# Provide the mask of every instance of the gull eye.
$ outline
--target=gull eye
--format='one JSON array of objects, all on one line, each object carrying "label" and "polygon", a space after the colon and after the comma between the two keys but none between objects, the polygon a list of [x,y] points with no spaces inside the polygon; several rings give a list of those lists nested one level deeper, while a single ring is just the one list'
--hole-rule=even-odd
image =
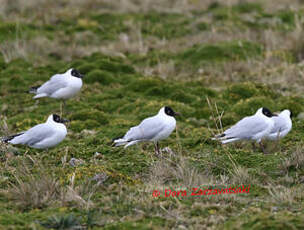
[{"label": "gull eye", "polygon": [[53,118],[55,122],[60,122],[60,116],[56,114],[55,115],[54,113]]},{"label": "gull eye", "polygon": [[72,77],[73,76],[76,76],[76,72],[74,68],[71,72]]}]

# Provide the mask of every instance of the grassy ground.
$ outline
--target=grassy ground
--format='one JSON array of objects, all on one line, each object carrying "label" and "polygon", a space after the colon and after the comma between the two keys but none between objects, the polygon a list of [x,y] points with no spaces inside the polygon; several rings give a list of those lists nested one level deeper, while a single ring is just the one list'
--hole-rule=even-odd
[{"label": "grassy ground", "polygon": [[[71,120],[67,137],[61,144],[47,152],[20,146],[0,145],[0,229],[162,229],[303,229],[304,179],[304,125],[303,121],[304,103],[302,95],[304,83],[303,1],[220,1],[142,1],[124,0],[111,2],[94,0],[63,1],[16,1],[0,0],[0,136],[25,130],[46,120],[50,113],[60,113],[60,102],[46,97],[35,102],[26,92],[30,87],[44,82],[52,75],[73,67],[86,75],[82,92],[75,98],[68,101],[65,117]],[[294,114],[292,131],[280,143],[272,142],[267,143],[268,154],[252,151],[250,144],[242,143],[223,146],[209,138],[234,123],[244,116],[253,114],[260,106],[266,106],[274,112],[289,108]],[[112,138],[119,136],[148,116],[154,115],[165,104],[184,115],[177,119],[177,130],[166,140],[161,143],[163,158],[154,157],[152,144],[147,143],[125,149],[111,147]],[[251,185],[249,194],[230,194],[207,196],[190,196],[192,188],[226,188]],[[166,189],[187,191],[187,196],[177,197],[163,197]],[[156,189],[163,194],[156,198],[151,195]]]}]

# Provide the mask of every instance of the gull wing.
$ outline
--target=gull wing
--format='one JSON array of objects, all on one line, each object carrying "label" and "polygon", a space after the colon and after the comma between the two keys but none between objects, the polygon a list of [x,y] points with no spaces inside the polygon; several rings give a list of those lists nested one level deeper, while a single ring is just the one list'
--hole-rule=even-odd
[{"label": "gull wing", "polygon": [[46,82],[41,86],[37,89],[37,94],[44,94],[51,95],[58,90],[62,88],[64,88],[68,85],[67,81],[64,76],[60,74],[55,74],[57,75],[52,76],[50,80]]},{"label": "gull wing", "polygon": [[56,131],[47,124],[45,122],[44,124],[40,124],[33,127],[21,135],[16,137],[10,141],[10,143],[15,144],[26,144],[30,146],[35,145],[35,144],[40,142],[45,139],[51,137],[55,132]]},{"label": "gull wing", "polygon": [[262,119],[258,117],[254,116],[249,116],[251,117],[246,117],[241,120],[238,122],[233,126],[224,132],[225,135],[224,138],[232,138],[249,139],[258,133],[263,131],[267,126],[267,123]]},{"label": "gull wing", "polygon": [[129,140],[127,141],[136,140],[150,140],[157,136],[166,126],[164,122],[158,117],[156,116],[148,118],[147,118],[142,121],[138,126],[133,127],[125,134],[124,139]]}]

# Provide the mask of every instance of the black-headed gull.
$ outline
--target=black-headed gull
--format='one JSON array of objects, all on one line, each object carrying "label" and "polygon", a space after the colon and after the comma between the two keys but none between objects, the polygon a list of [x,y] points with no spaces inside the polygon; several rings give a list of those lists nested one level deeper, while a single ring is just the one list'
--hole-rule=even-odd
[{"label": "black-headed gull", "polygon": [[81,74],[75,69],[71,68],[64,73],[62,74],[56,74],[52,76],[49,80],[40,86],[36,86],[31,88],[29,92],[32,93],[36,94],[33,98],[35,99],[44,97],[48,97],[58,99],[62,99],[64,104],[66,99],[68,99],[76,95],[80,90],[83,84],[82,79],[84,76]]},{"label": "black-headed gull", "polygon": [[[214,140],[218,140],[224,144],[241,140],[251,140],[259,143],[264,153],[264,148],[262,144],[261,145],[261,140],[269,134],[274,126],[274,122],[272,119],[272,117],[277,115],[272,114],[270,110],[264,107],[259,108],[255,114],[251,116],[248,116],[242,119],[230,128],[221,134],[215,136]],[[253,145],[254,147],[254,142]]]},{"label": "black-headed gull", "polygon": [[67,134],[67,130],[64,124],[69,120],[62,119],[59,115],[53,114],[48,117],[46,122],[35,126],[26,131],[17,134],[2,138],[2,141],[6,143],[27,145],[30,147],[40,149],[47,149],[54,146],[58,144],[65,138]]},{"label": "black-headed gull", "polygon": [[274,120],[274,125],[272,129],[266,138],[270,140],[277,140],[282,138],[287,135],[292,128],[292,125],[291,114],[290,110],[285,109],[287,110],[284,110],[276,116],[272,117],[273,122]]},{"label": "black-headed gull", "polygon": [[173,109],[167,106],[160,109],[157,115],[145,119],[137,126],[130,128],[126,134],[121,138],[114,139],[115,146],[119,146],[124,145],[124,149],[139,142],[150,141],[154,142],[155,149],[155,153],[158,154],[160,153],[158,141],[162,140],[168,137],[172,133],[176,126],[175,116],[180,114],[173,111]]}]

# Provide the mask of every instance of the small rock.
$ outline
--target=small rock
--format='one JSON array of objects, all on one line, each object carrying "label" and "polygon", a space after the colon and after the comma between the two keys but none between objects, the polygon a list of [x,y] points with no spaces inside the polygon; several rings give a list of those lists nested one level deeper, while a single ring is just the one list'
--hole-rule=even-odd
[{"label": "small rock", "polygon": [[275,206],[271,208],[272,212],[277,212],[279,210],[278,207]]},{"label": "small rock", "polygon": [[161,148],[161,153],[166,153],[170,155],[168,156],[175,156],[175,154],[173,150],[170,149],[172,148],[166,147],[162,149]]},{"label": "small rock", "polygon": [[82,159],[71,158],[69,162],[70,166],[75,167],[81,165],[85,163]]},{"label": "small rock", "polygon": [[107,180],[108,176],[106,173],[98,173],[100,174],[96,174],[93,178],[90,179],[93,181],[97,181],[97,185],[101,185],[102,184]]},{"label": "small rock", "polygon": [[97,152],[96,153],[95,151],[94,158],[101,159],[104,157],[101,153]]},{"label": "small rock", "polygon": [[302,112],[298,114],[297,119],[302,120],[304,120],[304,112]]}]

